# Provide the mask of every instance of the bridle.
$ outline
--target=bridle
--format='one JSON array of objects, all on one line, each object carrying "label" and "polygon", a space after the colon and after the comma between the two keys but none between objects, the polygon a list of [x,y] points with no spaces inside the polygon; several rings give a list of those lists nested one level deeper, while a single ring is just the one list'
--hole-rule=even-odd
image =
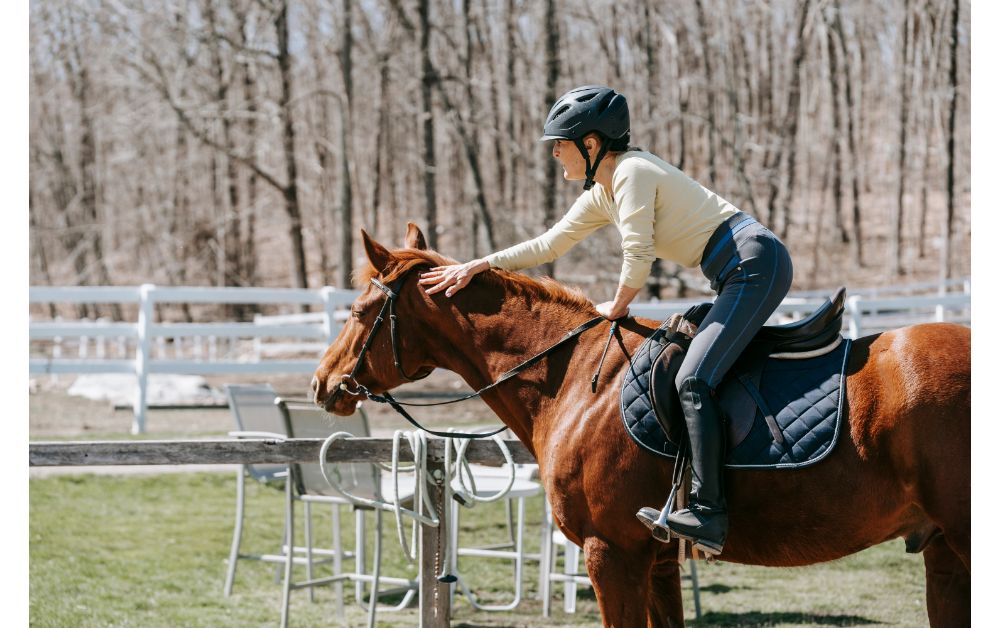
[{"label": "bridle", "polygon": [[412,375],[408,375],[402,367],[398,343],[397,318],[394,310],[399,291],[406,278],[405,274],[398,278],[391,288],[374,277],[370,279],[371,284],[380,290],[387,297],[361,349],[354,367],[346,379],[342,381],[338,390],[344,390],[352,394],[358,394],[347,389],[344,382],[351,380],[358,386],[357,391],[368,391],[355,378],[361,367],[365,356],[376,334],[385,320],[386,313],[388,313],[390,324],[390,339],[395,367],[402,378],[409,382],[417,381],[430,375],[433,369]]},{"label": "bridle", "polygon": [[[389,287],[373,276],[369,281],[387,297],[363,344],[351,373],[342,380],[327,403],[328,407],[342,391],[357,396],[362,395],[375,402],[388,404],[416,427],[433,435],[442,437],[483,438],[495,435],[507,429],[506,424],[488,433],[441,432],[428,429],[419,424],[402,406],[423,407],[446,405],[474,398],[508,380],[532,366],[561,346],[606,319],[602,316],[596,316],[567,333],[551,346],[504,373],[493,382],[475,392],[459,398],[433,403],[400,403],[387,391],[380,395],[374,393],[355,378],[361,370],[364,358],[371,345],[376,334],[384,323],[387,312],[390,324],[390,339],[395,367],[402,378],[410,382],[426,378],[432,371],[407,375],[401,364],[398,340],[395,304],[408,273],[404,273]],[[616,319],[611,326],[608,339],[597,370],[591,382],[592,391],[596,392],[596,382],[611,340],[620,324]],[[354,384],[353,390],[347,385],[349,381]]]}]

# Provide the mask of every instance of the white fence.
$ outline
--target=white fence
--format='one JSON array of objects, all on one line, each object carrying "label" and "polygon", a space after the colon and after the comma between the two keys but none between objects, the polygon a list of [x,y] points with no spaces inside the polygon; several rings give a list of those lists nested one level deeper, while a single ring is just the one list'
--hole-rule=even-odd
[{"label": "white fence", "polygon": [[[317,356],[334,339],[347,315],[345,309],[359,293],[327,287],[318,290],[292,289],[156,287],[148,284],[137,287],[32,287],[29,291],[29,303],[105,303],[138,304],[137,322],[31,320],[29,332],[30,341],[50,341],[48,356],[30,358],[31,375],[74,373],[125,373],[137,376],[138,390],[134,404],[133,433],[144,433],[147,406],[148,376],[155,373],[186,374],[311,374],[317,366]],[[948,285],[924,284],[897,287],[874,294],[870,291],[858,291],[847,299],[844,334],[852,338],[920,322],[947,321],[971,325],[971,286],[967,278]],[[322,304],[322,312],[268,316],[256,315],[252,323],[224,322],[175,323],[154,321],[155,305],[159,303],[188,304]],[[769,322],[776,325],[811,314],[830,294],[814,292],[787,296]],[[661,320],[707,299],[699,298],[693,300],[632,304],[631,314]],[[219,348],[221,344],[247,338],[251,348],[235,358]],[[77,339],[77,357],[63,357],[64,340]],[[939,292],[935,295],[913,295],[929,289]],[[275,357],[306,353],[310,358]],[[174,348],[172,358],[166,348],[168,339]],[[962,292],[945,292],[956,287]]]},{"label": "white fence", "polygon": [[[53,340],[53,353],[47,357],[31,357],[30,374],[93,373],[131,373],[137,376],[138,390],[134,404],[133,433],[144,433],[147,404],[148,375],[155,373],[188,374],[249,374],[312,373],[317,366],[316,359],[267,360],[215,359],[215,348],[219,339],[279,337],[316,340],[328,343],[338,334],[341,319],[335,310],[348,306],[357,296],[357,292],[326,287],[319,290],[293,289],[160,287],[148,284],[138,287],[32,287],[29,291],[29,303],[113,303],[138,305],[137,322],[79,321],[30,321],[29,340]],[[320,322],[311,324],[211,323],[156,323],[154,314],[157,303],[219,304],[319,304],[323,306]],[[61,339],[70,337],[100,339],[96,344],[98,355],[104,353],[105,341],[112,339],[120,345],[135,344],[134,357],[114,359],[88,357],[85,342],[80,344],[82,354],[75,358],[63,358],[59,349]],[[190,339],[196,349],[194,358],[153,358],[157,340]],[[207,345],[208,360],[204,356]]]}]

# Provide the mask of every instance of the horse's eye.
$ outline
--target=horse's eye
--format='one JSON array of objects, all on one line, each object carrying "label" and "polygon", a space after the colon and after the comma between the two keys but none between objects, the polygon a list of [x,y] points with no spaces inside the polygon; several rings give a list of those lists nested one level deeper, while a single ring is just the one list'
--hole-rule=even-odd
[{"label": "horse's eye", "polygon": [[360,319],[362,314],[360,310],[356,308],[352,307],[351,310],[351,316],[356,319]]}]

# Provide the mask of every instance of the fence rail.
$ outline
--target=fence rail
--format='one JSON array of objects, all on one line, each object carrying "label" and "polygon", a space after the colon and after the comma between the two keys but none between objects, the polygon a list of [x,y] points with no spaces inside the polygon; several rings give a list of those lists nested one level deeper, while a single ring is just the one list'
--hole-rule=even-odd
[{"label": "fence rail", "polygon": [[[150,440],[118,441],[43,441],[29,442],[29,466],[162,465],[193,464],[280,464],[317,462],[324,439],[221,439],[154,441]],[[336,441],[328,450],[327,460],[333,462],[389,462],[392,458],[393,440],[388,438],[352,437]],[[465,457],[471,463],[500,467],[507,462],[492,439],[469,442]],[[516,464],[537,464],[536,459],[518,439],[503,440]],[[446,439],[428,438],[426,451],[430,461],[444,462]],[[413,462],[412,454],[406,446],[399,451],[399,462]]]},{"label": "fence rail", "polygon": [[[148,380],[149,374],[236,375],[312,374],[317,365],[316,356],[334,339],[348,314],[344,309],[355,300],[359,292],[328,287],[317,290],[274,288],[159,287],[148,284],[137,287],[30,287],[29,303],[138,303],[137,322],[31,320],[28,338],[52,344],[48,355],[31,357],[29,367],[30,374],[129,373],[137,377],[138,391],[133,406],[132,433],[144,433],[147,408]],[[915,284],[908,292],[935,290],[940,294],[881,297],[859,291],[848,299],[844,332],[852,338],[918,322],[945,321],[971,324],[971,285],[967,277],[944,284]],[[207,322],[183,323],[155,321],[156,303],[323,305],[322,312],[258,316],[251,322]],[[779,306],[769,323],[782,323],[807,315],[824,302],[827,293],[790,294]],[[662,320],[706,299],[632,304],[633,315]],[[219,344],[251,340],[241,359],[219,359]],[[76,356],[63,355],[63,343],[69,338],[79,338]],[[109,341],[114,341],[119,357],[106,357]],[[907,293],[906,285],[881,290]],[[167,357],[167,340],[172,341],[173,357]],[[194,357],[182,356],[185,346]],[[312,356],[293,360],[293,354]],[[91,340],[94,344],[93,356],[89,350]],[[945,292],[958,287],[963,292]]]}]

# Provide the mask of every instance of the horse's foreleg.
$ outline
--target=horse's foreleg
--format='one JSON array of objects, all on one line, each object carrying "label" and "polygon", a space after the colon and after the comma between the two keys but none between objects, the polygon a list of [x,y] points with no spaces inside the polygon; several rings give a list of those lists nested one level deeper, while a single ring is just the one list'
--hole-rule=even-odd
[{"label": "horse's foreleg", "polygon": [[597,537],[588,537],[584,543],[588,572],[593,585],[605,627],[631,628],[647,625],[647,608],[649,595],[651,555],[646,553],[626,552],[611,545],[606,541]]},{"label": "horse's foreleg", "polygon": [[932,541],[924,551],[924,557],[926,577],[926,593],[929,621],[931,628],[971,626],[971,580],[970,573],[960,558],[942,536]]},{"label": "horse's foreleg", "polygon": [[684,614],[681,590],[681,577],[679,565],[675,560],[654,565],[651,572],[648,609],[648,628],[678,628],[684,626]]}]

